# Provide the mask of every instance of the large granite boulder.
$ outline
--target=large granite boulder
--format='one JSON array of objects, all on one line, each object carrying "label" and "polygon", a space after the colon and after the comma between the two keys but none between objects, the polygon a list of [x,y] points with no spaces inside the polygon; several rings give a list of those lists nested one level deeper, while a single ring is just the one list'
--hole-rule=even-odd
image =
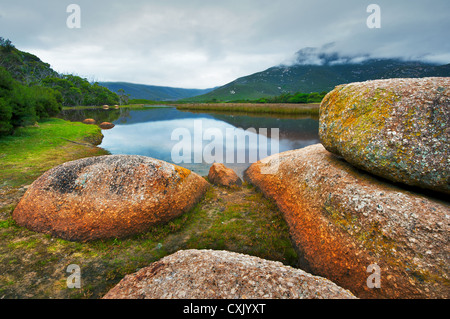
[{"label": "large granite boulder", "polygon": [[35,181],[27,191],[15,209],[12,216],[17,223],[34,231],[46,233],[68,240],[79,241],[123,237],[146,231],[151,226],[170,220],[191,208],[205,193],[209,184],[201,177],[187,169],[148,157],[125,155],[111,155],[87,158],[65,163],[48,171]]},{"label": "large granite boulder", "polygon": [[301,270],[286,266],[279,262],[269,261],[256,257],[225,251],[201,250],[185,250],[166,257],[135,273],[127,276],[105,295],[103,299],[237,299],[262,299],[266,298],[277,299],[297,298],[306,299],[351,299],[356,298],[351,293],[326,279],[309,274]]},{"label": "large granite boulder", "polygon": [[[302,149],[276,154],[250,166],[244,175],[245,179],[255,185],[268,197],[275,200],[290,228],[291,237],[300,257],[300,267],[316,275],[326,277],[361,298],[449,298],[450,250],[449,224],[450,206],[448,202],[405,190],[357,169],[318,144]],[[376,288],[376,266],[380,270],[378,278],[381,282],[381,288]],[[273,174],[260,173],[272,170],[270,166],[276,166]]]},{"label": "large granite boulder", "polygon": [[338,86],[323,99],[320,109],[320,140],[327,150],[341,156],[353,165],[390,180],[446,193],[450,193],[450,78],[437,78],[375,80]]}]

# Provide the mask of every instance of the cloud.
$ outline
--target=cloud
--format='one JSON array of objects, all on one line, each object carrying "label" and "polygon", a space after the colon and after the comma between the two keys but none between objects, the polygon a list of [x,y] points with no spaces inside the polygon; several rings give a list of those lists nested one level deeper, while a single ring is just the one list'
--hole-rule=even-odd
[{"label": "cloud", "polygon": [[[222,85],[239,77],[260,71],[288,60],[299,50],[306,47],[320,47],[333,41],[335,50],[344,56],[370,55],[376,57],[392,57],[419,58],[434,62],[449,63],[450,43],[446,32],[450,29],[450,22],[447,16],[450,8],[449,0],[435,0],[431,3],[424,1],[377,1],[381,8],[381,29],[369,29],[366,25],[368,3],[357,0],[338,1],[312,0],[288,0],[270,1],[264,0],[228,1],[195,0],[135,1],[77,0],[68,1],[54,0],[41,1],[25,0],[17,0],[0,3],[0,36],[11,39],[18,48],[37,55],[59,72],[75,73],[98,81],[124,81],[147,84],[192,88],[204,88]],[[81,9],[81,29],[69,29],[66,25],[67,14],[66,9],[70,3],[77,3]]]}]

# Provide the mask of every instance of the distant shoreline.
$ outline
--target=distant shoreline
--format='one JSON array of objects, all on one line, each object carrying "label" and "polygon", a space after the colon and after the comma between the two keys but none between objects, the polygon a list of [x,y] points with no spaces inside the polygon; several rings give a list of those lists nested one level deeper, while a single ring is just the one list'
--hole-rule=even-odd
[{"label": "distant shoreline", "polygon": [[193,110],[216,111],[238,112],[259,113],[267,113],[290,114],[306,114],[319,115],[320,103],[309,104],[271,103],[191,103],[175,104],[171,103],[170,105],[174,105],[178,109],[183,110]]},{"label": "distant shoreline", "polygon": [[[177,103],[160,101],[162,102],[155,102],[147,104],[135,104],[118,106],[115,108],[141,108],[147,105],[164,105],[173,106],[180,110],[214,111],[223,112],[254,113],[257,114],[274,114],[297,115],[319,115],[320,103],[308,103],[310,104],[302,103],[231,103],[233,102],[225,103]],[[74,109],[79,109],[102,108],[102,106],[77,106],[75,107],[63,107],[63,110]],[[116,107],[113,106],[108,109],[113,109]]]}]

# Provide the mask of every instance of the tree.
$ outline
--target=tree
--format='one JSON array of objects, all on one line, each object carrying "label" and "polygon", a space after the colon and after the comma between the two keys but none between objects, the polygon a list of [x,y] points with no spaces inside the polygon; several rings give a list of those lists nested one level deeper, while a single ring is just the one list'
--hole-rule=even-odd
[{"label": "tree", "polygon": [[314,93],[310,93],[307,100],[308,103],[314,103],[321,102],[322,99],[320,95],[318,94],[320,93],[312,92]]},{"label": "tree", "polygon": [[115,104],[119,103],[120,97],[106,88],[101,86],[97,83],[91,84],[85,79],[74,75],[65,75],[60,77],[47,77],[42,81],[42,85],[46,87],[52,88],[59,92],[62,98],[62,105],[69,106],[84,105],[82,106],[94,105]]},{"label": "tree", "polygon": [[38,119],[57,115],[61,110],[61,102],[62,98],[60,93],[50,88],[39,86],[28,86],[24,85],[19,82],[14,80],[8,71],[0,66],[0,135],[4,135],[11,134],[16,127],[30,125],[34,124]]},{"label": "tree", "polygon": [[59,100],[60,96],[57,92],[52,89],[39,86],[35,86],[30,88],[33,99],[36,112],[37,119],[43,118],[47,118],[53,116],[55,116],[60,113],[61,109],[61,104]]},{"label": "tree", "polygon": [[13,87],[14,82],[10,74],[2,67],[0,67],[0,135],[6,135],[11,133],[13,128],[11,123],[12,113],[12,109],[10,105],[9,101]]},{"label": "tree", "polygon": [[9,39],[5,39],[2,37],[0,37],[0,46],[4,52],[10,52],[15,48],[11,41]]},{"label": "tree", "polygon": [[131,94],[125,94],[125,90],[121,88],[117,91],[119,96],[119,101],[120,105],[128,104],[129,99],[130,95]]},{"label": "tree", "polygon": [[10,104],[12,108],[12,114],[11,123],[14,127],[25,126],[34,124],[37,120],[35,105],[34,95],[32,91],[26,87],[16,82],[14,86],[10,100]]},{"label": "tree", "polygon": [[0,136],[3,135],[8,135],[12,132],[13,128],[11,121],[12,113],[12,109],[9,104],[7,99],[0,97]]},{"label": "tree", "polygon": [[287,101],[290,103],[307,103],[308,101],[308,94],[302,93],[298,93],[296,94]]}]

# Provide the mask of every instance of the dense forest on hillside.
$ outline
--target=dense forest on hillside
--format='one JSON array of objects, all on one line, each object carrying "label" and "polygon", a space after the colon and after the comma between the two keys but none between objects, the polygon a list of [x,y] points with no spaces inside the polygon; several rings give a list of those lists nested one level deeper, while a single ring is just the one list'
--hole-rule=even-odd
[{"label": "dense forest on hillside", "polygon": [[88,82],[89,81],[78,76],[70,75],[61,75],[57,77],[48,77],[43,79],[41,85],[55,90],[61,93],[62,99],[61,101],[64,106],[75,106],[77,105],[86,106],[90,105],[119,104],[119,96],[106,88],[98,84],[97,82],[92,84]]},{"label": "dense forest on hillside", "polygon": [[13,133],[15,128],[21,126],[32,125],[41,118],[57,115],[63,106],[90,105],[119,104],[120,97],[106,88],[75,75],[62,75],[52,70],[49,64],[43,62],[37,57],[29,53],[18,50],[9,40],[0,37],[0,135],[7,135]]}]

